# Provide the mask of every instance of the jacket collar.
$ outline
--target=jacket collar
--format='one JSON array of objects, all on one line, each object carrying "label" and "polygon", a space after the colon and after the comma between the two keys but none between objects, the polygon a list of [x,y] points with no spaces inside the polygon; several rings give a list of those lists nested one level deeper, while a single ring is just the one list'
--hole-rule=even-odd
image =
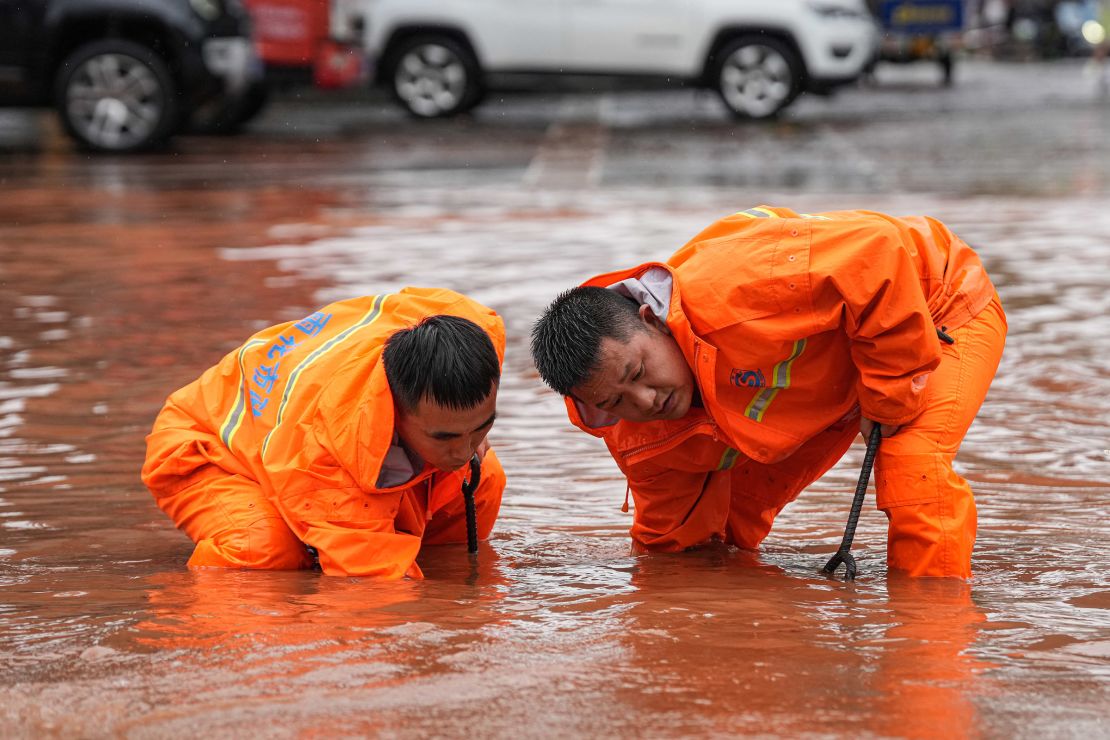
[{"label": "jacket collar", "polygon": [[[356,453],[356,470],[352,471],[357,478],[359,486],[366,491],[389,490],[378,486],[384,462],[394,442],[394,430],[396,418],[396,409],[380,354],[370,374],[365,392],[359,402]],[[394,487],[407,488],[431,474],[434,470],[425,462],[421,469],[414,471],[413,477]]]}]

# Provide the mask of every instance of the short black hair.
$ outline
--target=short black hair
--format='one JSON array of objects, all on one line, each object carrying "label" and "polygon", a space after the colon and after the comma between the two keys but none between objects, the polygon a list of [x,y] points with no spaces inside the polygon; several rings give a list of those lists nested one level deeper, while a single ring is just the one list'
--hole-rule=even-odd
[{"label": "short black hair", "polygon": [[558,393],[568,397],[574,388],[589,378],[600,362],[600,347],[603,337],[626,342],[634,332],[645,329],[638,315],[639,306],[637,302],[610,289],[586,286],[573,288],[559,295],[548,307],[532,328],[531,351],[538,372],[545,383]]},{"label": "short black hair", "polygon": [[395,332],[388,338],[383,353],[386,375],[395,400],[407,411],[411,411],[424,399],[454,410],[470,409],[484,401],[500,378],[500,363],[494,346],[488,334],[472,321],[452,315],[437,315],[423,318],[418,324]]}]

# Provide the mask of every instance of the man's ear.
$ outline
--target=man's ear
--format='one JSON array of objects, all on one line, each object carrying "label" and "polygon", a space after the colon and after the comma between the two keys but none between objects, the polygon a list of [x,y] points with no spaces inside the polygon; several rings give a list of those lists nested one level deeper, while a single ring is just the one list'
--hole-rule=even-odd
[{"label": "man's ear", "polygon": [[647,304],[642,304],[638,310],[638,314],[641,320],[647,327],[661,331],[666,334],[670,333],[663,321],[659,319]]}]

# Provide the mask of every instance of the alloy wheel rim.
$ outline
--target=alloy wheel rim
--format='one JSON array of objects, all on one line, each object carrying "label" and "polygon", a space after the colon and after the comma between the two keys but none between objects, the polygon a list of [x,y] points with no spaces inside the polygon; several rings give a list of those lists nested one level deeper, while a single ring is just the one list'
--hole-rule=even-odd
[{"label": "alloy wheel rim", "polygon": [[123,54],[101,54],[86,60],[74,72],[66,92],[68,115],[72,124],[87,141],[106,149],[124,149],[146,141],[157,126],[165,110],[164,90],[152,69],[137,59]]},{"label": "alloy wheel rim", "polygon": [[754,44],[743,46],[733,52],[725,61],[722,67],[720,83],[723,96],[732,108],[754,117],[768,116],[781,108],[791,93],[793,82],[791,69],[785,58],[776,50],[766,46]]},{"label": "alloy wheel rim", "polygon": [[466,71],[460,58],[448,48],[437,44],[424,44],[409,51],[400,60],[395,75],[395,86],[399,96],[412,111],[423,116],[435,116],[452,110],[460,105],[466,88]]}]

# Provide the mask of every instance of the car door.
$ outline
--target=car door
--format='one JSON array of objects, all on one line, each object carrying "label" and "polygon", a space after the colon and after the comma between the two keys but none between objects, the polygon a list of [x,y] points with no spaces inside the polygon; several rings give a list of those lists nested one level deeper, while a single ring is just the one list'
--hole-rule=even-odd
[{"label": "car door", "polygon": [[0,102],[16,102],[30,93],[33,66],[32,55],[45,44],[45,39],[40,38],[46,0],[0,0],[0,92],[5,100]]},{"label": "car door", "polygon": [[439,4],[449,8],[466,9],[465,13],[459,12],[460,25],[467,29],[484,67],[490,70],[533,70],[546,71],[561,64],[566,52],[564,41],[565,20],[563,0],[472,0],[467,2]]},{"label": "car door", "polygon": [[567,68],[582,71],[657,74],[692,74],[697,66],[693,27],[697,4],[680,0],[563,0],[568,8]]}]

